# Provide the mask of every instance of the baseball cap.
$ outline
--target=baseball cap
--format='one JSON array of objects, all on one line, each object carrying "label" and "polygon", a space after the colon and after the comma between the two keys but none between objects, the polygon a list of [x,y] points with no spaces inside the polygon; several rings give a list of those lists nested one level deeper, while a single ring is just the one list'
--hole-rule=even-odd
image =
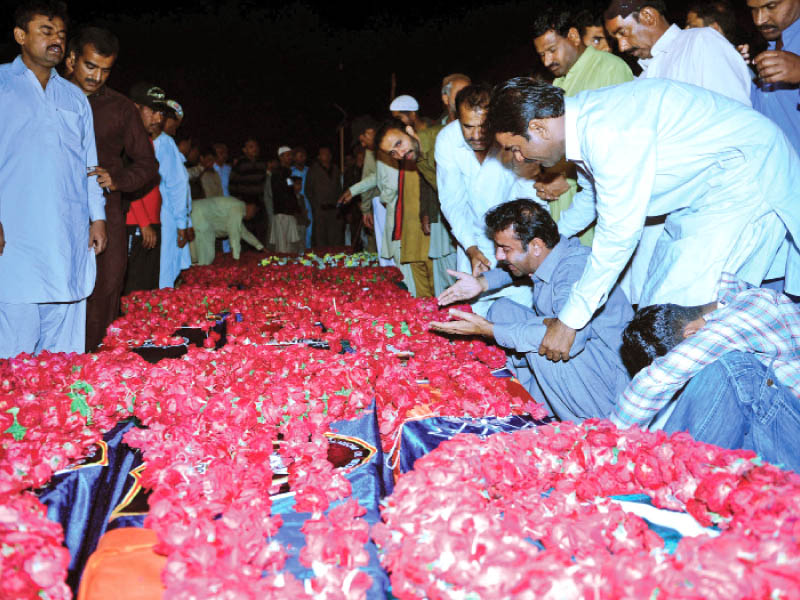
[{"label": "baseball cap", "polygon": [[166,96],[163,89],[148,82],[140,82],[131,87],[129,96],[131,100],[137,104],[147,106],[153,110],[161,112],[166,112],[170,110],[166,100]]},{"label": "baseball cap", "polygon": [[399,95],[391,103],[389,109],[391,111],[416,111],[419,109],[419,105],[416,99],[409,95]]},{"label": "baseball cap", "polygon": [[184,116],[184,111],[181,105],[176,101],[171,99],[166,101],[166,104],[178,120],[182,119]]},{"label": "baseball cap", "polygon": [[286,152],[290,152],[291,148],[288,146],[282,146],[278,148],[277,155],[279,157]]}]

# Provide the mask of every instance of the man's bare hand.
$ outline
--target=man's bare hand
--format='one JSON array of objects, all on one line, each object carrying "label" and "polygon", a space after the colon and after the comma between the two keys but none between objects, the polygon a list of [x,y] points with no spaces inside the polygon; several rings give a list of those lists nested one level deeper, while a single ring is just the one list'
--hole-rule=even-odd
[{"label": "man's bare hand", "polygon": [[534,186],[539,197],[544,200],[549,201],[554,201],[559,199],[561,195],[569,191],[570,187],[567,178],[562,174],[557,175],[551,180],[547,182],[537,182]]},{"label": "man's bare hand", "polygon": [[141,228],[142,240],[142,247],[146,249],[152,249],[156,247],[157,241],[157,235],[155,230],[152,226],[148,225]]},{"label": "man's bare hand", "polygon": [[424,235],[429,236],[431,232],[430,218],[427,214],[421,217],[421,225]]},{"label": "man's bare hand", "polygon": [[245,220],[249,220],[253,218],[256,214],[258,210],[258,204],[246,204]]},{"label": "man's bare hand", "polygon": [[193,228],[194,227],[189,227],[186,231],[186,237],[188,242],[191,242],[195,240],[195,232]]},{"label": "man's bare hand", "polygon": [[188,242],[187,229],[178,229],[177,244],[179,248],[183,248]]},{"label": "man's bare hand", "polygon": [[477,246],[471,246],[465,251],[470,260],[472,268],[472,276],[477,277],[484,272],[489,271],[491,263]]},{"label": "man's bare hand", "polygon": [[493,324],[484,318],[476,314],[455,309],[449,311],[450,315],[461,320],[442,322],[430,322],[430,328],[439,332],[458,335],[479,335],[489,337],[493,337]]},{"label": "man's bare hand", "polygon": [[364,225],[367,229],[374,230],[374,218],[372,213],[363,213],[362,220]]},{"label": "man's bare hand", "polygon": [[769,50],[759,54],[753,61],[761,81],[767,83],[785,83],[794,85],[800,83],[800,56],[791,52],[783,51]]},{"label": "man's bare hand", "polygon": [[106,220],[97,220],[90,223],[89,234],[89,248],[94,248],[95,255],[102,253],[105,249],[107,245],[107,241]]},{"label": "man's bare hand", "polygon": [[116,187],[110,174],[107,170],[101,167],[97,166],[92,171],[88,172],[87,176],[97,176],[97,183],[101,188],[110,190],[111,191],[116,191]]},{"label": "man's bare hand", "polygon": [[350,203],[351,202],[353,197],[350,191],[346,190],[339,198],[337,202],[337,204],[341,205],[345,205]]},{"label": "man's bare hand", "polygon": [[0,256],[2,256],[4,250],[5,244],[4,232],[3,227],[1,222],[0,224]]},{"label": "man's bare hand", "polygon": [[475,277],[470,274],[448,269],[447,272],[452,276],[456,278],[457,282],[442,292],[437,299],[439,305],[443,306],[471,299],[477,296],[488,289],[487,283],[484,277]]},{"label": "man's bare hand", "polygon": [[569,353],[577,332],[556,318],[547,318],[542,321],[548,327],[538,350],[538,354],[546,357],[553,362],[558,362],[559,360],[568,361],[570,357]]}]

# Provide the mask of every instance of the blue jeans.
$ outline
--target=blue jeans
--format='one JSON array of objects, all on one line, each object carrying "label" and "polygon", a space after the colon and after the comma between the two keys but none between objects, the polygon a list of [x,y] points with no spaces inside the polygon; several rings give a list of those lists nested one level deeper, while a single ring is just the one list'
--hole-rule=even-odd
[{"label": "blue jeans", "polygon": [[772,368],[764,366],[752,353],[730,352],[706,367],[692,379],[678,398],[675,409],[663,429],[668,432],[688,431],[694,439],[732,449],[753,449],[766,461],[800,473],[800,400],[785,386],[779,382]]}]

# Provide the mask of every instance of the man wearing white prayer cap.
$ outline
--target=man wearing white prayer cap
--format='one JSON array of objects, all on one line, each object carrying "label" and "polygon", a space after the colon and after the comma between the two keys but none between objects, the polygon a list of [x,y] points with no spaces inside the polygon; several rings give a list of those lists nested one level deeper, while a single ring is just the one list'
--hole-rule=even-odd
[{"label": "man wearing white prayer cap", "polygon": [[414,130],[418,132],[425,128],[429,125],[425,120],[418,116],[419,105],[416,99],[409,95],[399,95],[391,103],[389,108],[392,116],[402,121],[407,126],[411,126]]}]

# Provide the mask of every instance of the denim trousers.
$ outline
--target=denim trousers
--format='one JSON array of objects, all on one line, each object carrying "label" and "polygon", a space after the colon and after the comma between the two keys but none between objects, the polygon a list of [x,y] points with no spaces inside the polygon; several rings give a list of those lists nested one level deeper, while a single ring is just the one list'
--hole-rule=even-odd
[{"label": "denim trousers", "polygon": [[696,440],[732,449],[752,449],[768,462],[800,473],[800,400],[785,386],[779,382],[772,368],[764,365],[751,352],[728,352],[715,362],[707,366],[690,381],[677,399],[675,409],[664,427],[665,432],[688,431]]}]

